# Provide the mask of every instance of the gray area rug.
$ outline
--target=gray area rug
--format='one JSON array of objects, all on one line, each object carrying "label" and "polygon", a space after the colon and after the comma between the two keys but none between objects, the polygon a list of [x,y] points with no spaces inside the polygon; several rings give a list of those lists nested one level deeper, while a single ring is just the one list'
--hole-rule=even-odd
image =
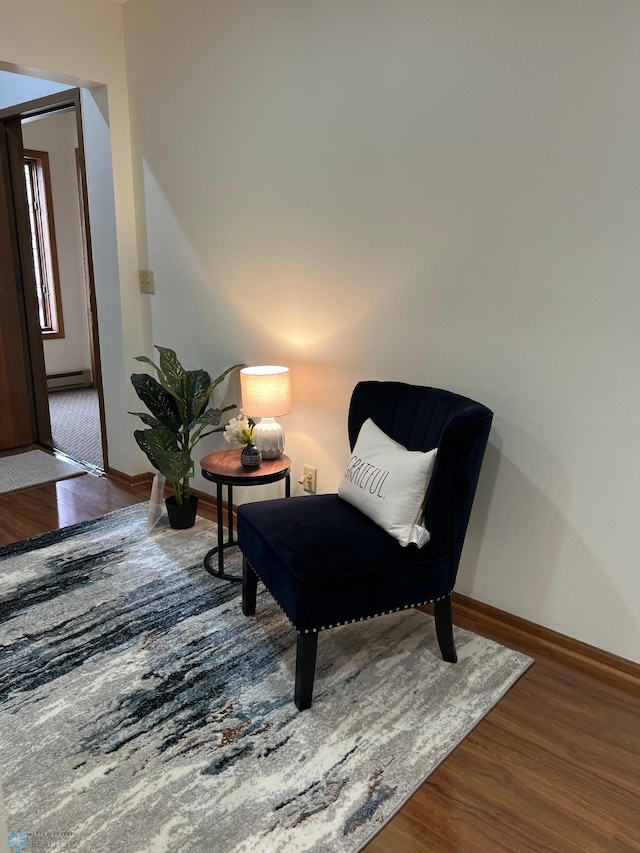
[{"label": "gray area rug", "polygon": [[100,422],[98,394],[97,390],[90,388],[79,388],[69,390],[51,391],[48,396],[52,433],[53,447],[79,461],[87,463],[101,470],[104,468]]},{"label": "gray area rug", "polygon": [[65,461],[38,449],[0,458],[0,495],[37,485],[71,477],[86,473],[85,469],[71,462]]},{"label": "gray area rug", "polygon": [[[172,531],[163,518],[148,535],[146,503],[0,549],[0,730],[2,734],[0,768],[8,831],[13,839],[64,839],[68,849],[83,851],[206,851],[210,853],[353,853],[363,847],[526,670],[532,660],[463,630],[455,630],[460,663],[451,666],[441,660],[431,617],[415,610],[325,632],[320,636],[314,705],[300,714],[293,703],[295,632],[267,593],[259,591],[257,615],[248,619],[241,614],[239,588],[206,574],[201,560],[215,538],[215,525],[199,518],[191,531]],[[227,550],[229,569],[240,571],[238,549]]]}]

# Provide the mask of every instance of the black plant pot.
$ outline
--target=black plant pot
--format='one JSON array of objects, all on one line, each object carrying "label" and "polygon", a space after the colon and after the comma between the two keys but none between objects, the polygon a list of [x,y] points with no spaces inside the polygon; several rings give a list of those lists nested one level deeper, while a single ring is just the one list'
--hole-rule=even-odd
[{"label": "black plant pot", "polygon": [[197,513],[198,503],[198,497],[191,495],[186,504],[181,505],[177,504],[175,496],[167,497],[165,500],[170,526],[175,529],[187,529],[194,526]]}]

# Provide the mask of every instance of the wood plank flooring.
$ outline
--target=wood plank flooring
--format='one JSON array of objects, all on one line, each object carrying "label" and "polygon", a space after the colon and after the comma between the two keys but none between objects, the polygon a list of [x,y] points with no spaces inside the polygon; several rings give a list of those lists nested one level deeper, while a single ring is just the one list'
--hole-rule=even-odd
[{"label": "wood plank flooring", "polygon": [[[617,679],[616,673],[590,674],[573,665],[568,657],[508,624],[461,605],[454,608],[455,623],[536,657],[536,662],[503,699],[445,761],[368,846],[365,853],[429,853],[433,851],[539,853],[627,853],[640,850],[640,682],[631,677]],[[102,514],[148,498],[149,486],[132,489],[106,478],[87,475],[0,496],[0,541],[1,545]],[[213,519],[213,507],[204,505],[200,513]]]},{"label": "wood plank flooring", "polygon": [[100,515],[148,498],[149,486],[134,491],[110,479],[89,474],[79,476],[18,491],[0,495],[0,544],[7,544]]}]

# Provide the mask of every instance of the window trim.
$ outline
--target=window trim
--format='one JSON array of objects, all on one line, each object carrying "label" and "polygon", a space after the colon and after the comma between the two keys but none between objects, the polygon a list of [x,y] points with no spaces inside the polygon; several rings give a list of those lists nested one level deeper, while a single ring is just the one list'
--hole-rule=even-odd
[{"label": "window trim", "polygon": [[[44,205],[44,221],[38,221],[38,239],[40,247],[40,255],[43,259],[44,273],[47,279],[48,295],[52,325],[51,329],[41,329],[42,340],[60,339],[65,338],[57,249],[48,152],[31,149],[24,149],[24,163],[35,163],[35,174],[40,205]],[[31,235],[31,221],[28,228]]]}]

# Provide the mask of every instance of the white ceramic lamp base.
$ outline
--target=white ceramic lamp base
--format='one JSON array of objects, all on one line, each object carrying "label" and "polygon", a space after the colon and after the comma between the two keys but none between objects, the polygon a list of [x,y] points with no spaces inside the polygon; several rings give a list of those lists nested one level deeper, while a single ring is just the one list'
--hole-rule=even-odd
[{"label": "white ceramic lamp base", "polygon": [[264,417],[254,427],[253,441],[256,447],[261,451],[263,459],[275,459],[282,455],[284,448],[284,431],[281,425],[272,417]]}]

